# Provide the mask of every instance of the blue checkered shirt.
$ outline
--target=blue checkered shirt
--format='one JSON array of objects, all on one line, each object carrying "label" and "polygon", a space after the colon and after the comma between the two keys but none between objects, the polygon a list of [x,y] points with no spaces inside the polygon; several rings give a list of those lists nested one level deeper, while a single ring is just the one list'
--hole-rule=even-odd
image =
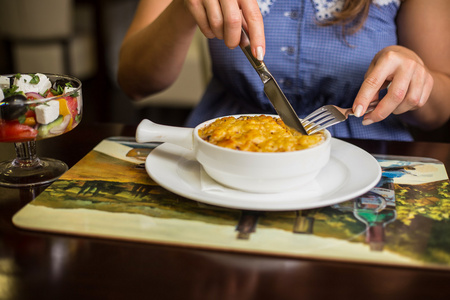
[{"label": "blue checkered shirt", "polygon": [[[326,104],[333,104],[342,107],[351,107],[371,61],[377,52],[387,46],[397,44],[396,26],[395,21],[399,5],[396,1],[383,5],[372,4],[367,21],[362,29],[355,34],[342,39],[341,26],[321,26],[318,17],[318,2],[336,2],[336,0],[265,0],[259,0],[265,4],[263,14],[267,47],[264,61],[285,94],[300,117],[304,117],[315,109]],[[212,62],[213,76],[199,105],[194,109],[187,122],[191,127],[209,119],[226,115],[246,113],[265,114],[276,114],[264,93],[261,80],[240,49],[227,49],[222,40],[212,39],[209,43]],[[408,141],[413,139],[407,128],[394,114],[385,120],[368,126],[361,125],[362,118],[351,117],[346,121],[330,128],[333,137]]]}]

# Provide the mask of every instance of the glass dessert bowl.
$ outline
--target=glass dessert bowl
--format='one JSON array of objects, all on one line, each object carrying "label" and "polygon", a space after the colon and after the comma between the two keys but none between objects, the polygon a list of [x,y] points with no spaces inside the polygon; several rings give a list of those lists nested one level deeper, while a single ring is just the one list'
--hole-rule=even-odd
[{"label": "glass dessert bowl", "polygon": [[34,74],[0,75],[0,142],[13,143],[15,147],[16,157],[11,160],[0,162],[0,186],[15,187],[24,187],[50,183],[60,177],[68,168],[64,162],[50,158],[38,158],[36,152],[36,141],[61,135],[73,129],[80,123],[82,116],[82,85],[80,80],[72,76],[36,73]]}]

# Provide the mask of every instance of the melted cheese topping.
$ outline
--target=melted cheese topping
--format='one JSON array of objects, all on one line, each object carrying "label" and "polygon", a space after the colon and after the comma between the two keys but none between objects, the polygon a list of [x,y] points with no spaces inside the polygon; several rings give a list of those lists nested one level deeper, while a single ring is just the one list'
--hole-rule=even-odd
[{"label": "melted cheese topping", "polygon": [[230,117],[223,117],[204,127],[199,129],[199,136],[207,142],[223,147],[237,150],[255,152],[282,152],[302,150],[320,144],[325,138],[324,133],[320,132],[312,135],[304,135],[286,126],[281,119],[263,115],[258,116],[242,116],[238,118]]}]

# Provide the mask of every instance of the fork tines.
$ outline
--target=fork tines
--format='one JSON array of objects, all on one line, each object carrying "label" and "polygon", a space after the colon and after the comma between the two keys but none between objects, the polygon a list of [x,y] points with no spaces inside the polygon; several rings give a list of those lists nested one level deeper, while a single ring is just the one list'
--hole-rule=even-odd
[{"label": "fork tines", "polygon": [[347,118],[332,105],[327,105],[322,107],[321,107],[314,111],[309,115],[302,120],[301,122],[308,134],[312,134],[338,123],[346,119]]}]

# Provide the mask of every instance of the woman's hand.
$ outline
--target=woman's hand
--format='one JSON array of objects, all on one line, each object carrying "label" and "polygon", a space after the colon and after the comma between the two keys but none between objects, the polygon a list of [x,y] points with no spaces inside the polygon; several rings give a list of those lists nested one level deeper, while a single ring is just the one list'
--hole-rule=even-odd
[{"label": "woman's hand", "polygon": [[258,59],[263,60],[265,49],[265,40],[263,22],[259,7],[256,0],[184,0],[186,7],[194,18],[203,34],[208,38],[214,38],[223,39],[226,46],[232,49],[238,46],[241,38],[241,29],[244,23],[247,26],[253,55]]},{"label": "woman's hand", "polygon": [[364,116],[363,124],[368,125],[383,120],[391,114],[402,114],[423,107],[429,98],[433,85],[433,78],[420,57],[412,51],[402,46],[389,46],[380,51],[374,58],[371,63],[366,74],[364,81],[355,99],[353,107],[356,116],[361,116],[366,110],[371,101],[378,100],[380,90],[389,86],[386,96],[380,101],[375,110],[369,113]]}]

